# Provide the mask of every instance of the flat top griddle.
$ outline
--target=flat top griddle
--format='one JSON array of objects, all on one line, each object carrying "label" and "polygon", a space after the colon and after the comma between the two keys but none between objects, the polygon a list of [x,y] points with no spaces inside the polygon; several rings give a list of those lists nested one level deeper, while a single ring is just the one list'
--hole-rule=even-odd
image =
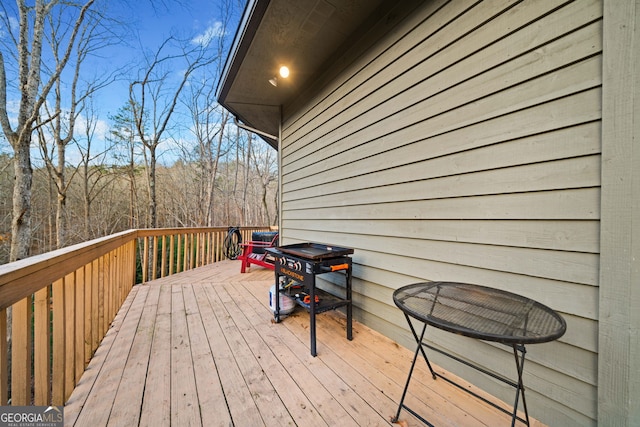
[{"label": "flat top griddle", "polygon": [[297,257],[312,260],[319,260],[345,256],[354,253],[354,249],[316,243],[307,242],[305,243],[301,243],[288,245],[277,247],[277,249],[283,253]]}]

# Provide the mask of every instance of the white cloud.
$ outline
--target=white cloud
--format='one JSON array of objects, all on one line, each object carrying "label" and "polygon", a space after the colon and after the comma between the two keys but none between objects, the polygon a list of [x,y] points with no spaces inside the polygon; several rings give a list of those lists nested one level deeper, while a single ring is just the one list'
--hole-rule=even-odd
[{"label": "white cloud", "polygon": [[191,40],[192,43],[198,45],[205,46],[209,45],[214,38],[222,37],[225,32],[222,22],[216,21],[207,27],[204,32],[198,35]]},{"label": "white cloud", "polygon": [[9,17],[9,21],[11,30],[14,31],[18,31],[19,29],[19,21],[14,17]]},{"label": "white cloud", "polygon": [[[93,139],[101,141],[106,140],[109,132],[109,125],[105,120],[99,119],[91,125],[95,128],[93,128]],[[76,127],[74,131],[76,138],[83,138],[86,134],[88,124],[85,116],[79,116],[76,121]]]}]

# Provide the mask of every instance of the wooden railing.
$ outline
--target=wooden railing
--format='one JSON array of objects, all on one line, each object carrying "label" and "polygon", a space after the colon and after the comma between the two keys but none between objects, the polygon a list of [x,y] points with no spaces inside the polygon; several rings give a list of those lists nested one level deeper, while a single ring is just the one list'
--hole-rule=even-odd
[{"label": "wooden railing", "polygon": [[[130,290],[135,284],[216,262],[224,258],[223,243],[228,231],[226,227],[206,228],[147,229],[131,230],[0,266],[0,405],[62,405],[69,397]],[[242,240],[249,240],[252,232],[268,230],[268,227],[241,227]]]}]

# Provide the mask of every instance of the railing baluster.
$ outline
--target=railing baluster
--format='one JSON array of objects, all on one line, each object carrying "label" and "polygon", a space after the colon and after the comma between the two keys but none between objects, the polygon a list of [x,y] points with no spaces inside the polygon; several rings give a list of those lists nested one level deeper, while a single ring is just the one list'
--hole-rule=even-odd
[{"label": "railing baluster", "polygon": [[103,292],[104,293],[102,305],[104,306],[103,311],[103,323],[102,327],[104,331],[103,333],[106,334],[108,327],[110,317],[111,313],[111,274],[110,265],[109,254],[105,254],[101,259],[102,263],[102,270]]},{"label": "railing baluster", "polygon": [[177,240],[176,251],[177,252],[176,257],[176,273],[178,273],[182,271],[182,255],[181,257],[182,251],[182,234],[178,234],[176,240]]},{"label": "railing baluster", "polygon": [[169,240],[170,240],[169,245],[170,245],[169,258],[169,273],[167,274],[171,275],[174,274],[174,269],[175,263],[174,265],[175,249],[174,245],[175,243],[175,237],[172,233]]},{"label": "railing baluster", "polygon": [[202,243],[201,234],[199,233],[194,233],[195,245],[195,254],[194,267],[198,267],[201,265],[202,247]]},{"label": "railing baluster", "polygon": [[121,300],[123,292],[123,284],[122,286],[124,268],[123,270],[122,266],[121,257],[122,250],[122,246],[112,251],[113,261],[114,283],[114,301],[113,310],[111,318],[114,318],[118,310],[121,305]]},{"label": "railing baluster", "polygon": [[203,265],[207,265],[211,263],[211,234],[210,232],[206,232],[204,233],[203,234],[203,242],[204,250]]},{"label": "railing baluster", "polygon": [[198,248],[199,246],[200,254],[198,258],[199,262],[198,266],[202,266],[206,264],[205,259],[206,248],[205,243],[205,233],[198,233],[199,243]]},{"label": "railing baluster", "polygon": [[208,233],[204,232],[202,234],[201,232],[202,244],[202,257],[201,266],[204,266],[208,264]]},{"label": "railing baluster", "polygon": [[210,264],[215,262],[215,245],[214,241],[215,237],[215,233],[212,231],[210,231],[207,236],[207,240],[208,254],[207,263]]},{"label": "railing baluster", "polygon": [[50,303],[51,295],[50,286],[46,286],[34,294],[34,398],[34,405],[48,405],[51,399],[50,377],[51,373],[51,358]]},{"label": "railing baluster", "polygon": [[11,397],[12,405],[27,405],[31,403],[31,376],[32,372],[31,368],[32,334],[31,336],[32,310],[31,297],[27,297],[13,305],[12,310],[12,345],[11,360],[12,364],[11,377]]},{"label": "railing baluster", "polygon": [[85,369],[88,364],[93,354],[92,343],[92,327],[93,309],[92,311],[93,303],[93,276],[92,272],[93,268],[93,263],[88,263],[85,267],[85,277],[84,290],[85,294],[84,303],[84,360],[83,362]]},{"label": "railing baluster", "polygon": [[7,310],[3,308],[0,312],[0,406],[6,406],[8,402],[8,356],[7,333]]},{"label": "railing baluster", "polygon": [[92,300],[91,307],[92,305],[91,314],[91,357],[97,348],[100,340],[103,335],[100,334],[99,321],[100,300],[99,289],[99,260],[97,259],[92,262]]},{"label": "railing baluster", "polygon": [[75,272],[64,277],[65,301],[65,355],[66,359],[65,368],[64,395],[64,402],[69,397],[75,385],[75,298]]},{"label": "railing baluster", "polygon": [[189,242],[189,234],[185,233],[184,238],[184,246],[183,271],[189,270],[188,269],[188,263],[190,247]]},{"label": "railing baluster", "polygon": [[216,232],[216,236],[215,241],[216,239],[215,250],[215,261],[217,262],[221,260],[222,258],[222,250],[223,240],[222,233],[218,232]]},{"label": "railing baluster", "polygon": [[196,259],[197,253],[197,234],[192,232],[191,234],[190,232],[190,248],[189,257],[190,255],[189,262],[189,269],[191,269],[195,268],[197,257]]},{"label": "railing baluster", "polygon": [[151,248],[151,263],[152,269],[151,280],[154,280],[158,278],[157,273],[158,250],[158,238],[154,236],[152,236],[148,239],[150,240]]},{"label": "railing baluster", "polygon": [[106,300],[105,281],[106,281],[104,269],[104,255],[97,260],[98,264],[97,268],[98,282],[98,296],[99,300],[98,309],[98,333],[99,337],[103,337],[106,333],[106,323],[107,323],[105,310],[106,306],[105,304]]},{"label": "railing baluster", "polygon": [[53,348],[52,391],[52,403],[59,406],[65,402],[64,390],[65,376],[65,338],[66,333],[65,322],[65,292],[64,279],[59,279],[54,282],[52,286],[53,335]]},{"label": "railing baluster", "polygon": [[85,318],[85,271],[84,266],[76,270],[74,288],[75,286],[75,308],[74,312],[75,318],[75,379],[77,383],[85,369],[85,327],[84,329]]},{"label": "railing baluster", "polygon": [[201,262],[200,266],[203,266],[208,264],[207,255],[208,251],[207,250],[208,247],[207,242],[207,233],[204,232],[200,233],[200,234],[202,242],[201,245],[202,251],[201,258]]},{"label": "railing baluster", "polygon": [[143,247],[143,251],[142,274],[142,282],[144,283],[148,281],[148,277],[149,257],[149,237],[144,237],[143,240],[144,242]]},{"label": "railing baluster", "polygon": [[219,232],[214,232],[213,235],[213,247],[214,255],[213,262],[216,262],[220,260],[221,248],[221,237],[220,239],[221,233]]},{"label": "railing baluster", "polygon": [[166,273],[166,259],[167,255],[166,246],[167,240],[166,236],[161,236],[163,237],[160,237],[162,243],[161,268],[160,277],[165,277]]},{"label": "railing baluster", "polygon": [[109,261],[109,266],[108,270],[109,276],[109,304],[108,319],[113,319],[117,310],[117,290],[118,274],[116,252],[115,250],[110,252],[107,256]]}]

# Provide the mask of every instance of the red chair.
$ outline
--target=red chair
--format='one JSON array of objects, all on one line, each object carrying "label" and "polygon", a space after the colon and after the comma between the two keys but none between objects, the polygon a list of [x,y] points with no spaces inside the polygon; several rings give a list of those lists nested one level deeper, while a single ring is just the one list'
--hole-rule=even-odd
[{"label": "red chair", "polygon": [[247,268],[249,268],[253,264],[261,266],[269,269],[274,270],[275,258],[263,249],[267,248],[276,247],[278,243],[278,236],[277,232],[271,241],[263,241],[253,240],[241,244],[242,250],[242,254],[237,258],[241,260],[241,273],[245,273]]}]

